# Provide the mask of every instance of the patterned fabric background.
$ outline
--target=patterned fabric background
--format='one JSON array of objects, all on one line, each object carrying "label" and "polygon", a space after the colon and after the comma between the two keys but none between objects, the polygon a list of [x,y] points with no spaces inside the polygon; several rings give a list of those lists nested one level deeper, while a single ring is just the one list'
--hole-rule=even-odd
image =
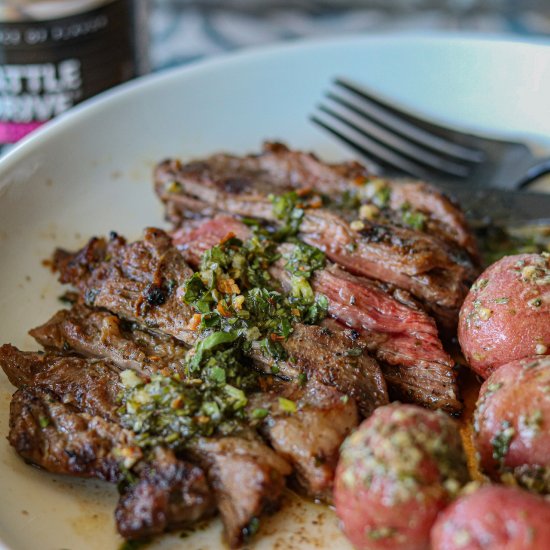
[{"label": "patterned fabric background", "polygon": [[234,0],[141,0],[149,2],[150,14],[149,22],[151,33],[151,65],[153,70],[166,68],[225,51],[279,41],[311,36],[334,36],[352,33],[366,33],[397,30],[462,30],[474,32],[512,33],[521,36],[550,36],[550,2],[529,0],[449,0],[445,1],[423,0]]}]

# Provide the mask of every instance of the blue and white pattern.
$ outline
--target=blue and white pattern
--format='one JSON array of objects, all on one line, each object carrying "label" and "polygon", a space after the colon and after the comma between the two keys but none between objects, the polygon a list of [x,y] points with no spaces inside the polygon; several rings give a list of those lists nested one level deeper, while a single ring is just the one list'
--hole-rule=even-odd
[{"label": "blue and white pattern", "polygon": [[163,69],[226,51],[263,44],[306,37],[320,37],[397,30],[463,30],[471,32],[511,33],[524,36],[550,35],[550,3],[546,0],[525,2],[520,0],[335,0],[162,0],[149,0],[151,12],[149,22],[152,36],[151,47],[151,65],[153,70]]}]

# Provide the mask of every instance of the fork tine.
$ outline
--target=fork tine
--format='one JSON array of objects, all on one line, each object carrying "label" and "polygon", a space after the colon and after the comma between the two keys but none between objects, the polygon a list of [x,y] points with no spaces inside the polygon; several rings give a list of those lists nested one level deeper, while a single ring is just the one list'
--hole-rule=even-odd
[{"label": "fork tine", "polygon": [[[427,127],[435,131],[449,133],[448,129],[436,125],[420,119],[409,113],[397,110],[389,104],[372,95],[363,88],[358,86],[344,78],[338,78],[334,80],[337,91],[336,93],[342,101],[347,103],[371,118],[400,134],[439,153],[465,161],[479,163],[485,158],[482,151],[461,145],[423,129]],[[423,125],[422,129],[417,125]]]},{"label": "fork tine", "polygon": [[314,122],[360,152],[369,160],[396,168],[403,172],[418,178],[426,180],[431,179],[431,175],[425,168],[410,160],[395,153],[394,151],[380,143],[370,138],[356,129],[337,118],[333,117],[330,113],[320,110],[309,118]]},{"label": "fork tine", "polygon": [[366,117],[342,103],[329,94],[329,103],[318,107],[322,110],[354,127],[358,130],[400,153],[420,163],[450,175],[460,177],[467,177],[471,169],[466,165],[449,160],[403,138]]}]

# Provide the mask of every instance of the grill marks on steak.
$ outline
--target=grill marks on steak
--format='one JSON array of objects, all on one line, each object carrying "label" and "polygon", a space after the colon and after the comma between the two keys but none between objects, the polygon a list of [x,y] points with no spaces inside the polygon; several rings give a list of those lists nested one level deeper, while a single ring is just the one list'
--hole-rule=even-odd
[{"label": "grill marks on steak", "polygon": [[355,399],[363,416],[368,416],[377,407],[388,403],[387,387],[381,370],[376,361],[367,354],[367,345],[356,341],[353,331],[345,329],[328,318],[320,326],[295,324],[292,335],[282,343],[291,360],[282,363],[260,353],[257,354],[258,364],[263,364],[266,373],[272,372],[275,366],[279,369],[279,374],[290,379],[300,379],[299,374],[305,374],[308,379],[337,389],[342,393]]},{"label": "grill marks on steak", "polygon": [[[53,473],[95,478],[114,483],[124,480],[125,473],[121,467],[121,451],[133,447],[132,433],[105,419],[85,413],[62,401],[50,391],[40,386],[20,388],[13,396],[10,407],[10,443],[24,459]],[[211,516],[216,509],[203,471],[198,467],[176,458],[171,450],[157,448],[153,456],[138,467],[138,480],[123,491],[116,509],[115,517],[119,534],[129,539],[148,537],[192,524],[198,520]]]},{"label": "grill marks on steak", "polygon": [[[306,242],[324,250],[329,258],[355,273],[380,279],[407,289],[422,300],[437,313],[440,308],[449,308],[456,312],[467,291],[467,285],[475,278],[476,270],[470,261],[445,239],[393,225],[366,223],[363,230],[355,231],[340,215],[323,209],[315,210],[307,209],[299,236]],[[292,189],[308,187],[308,183],[299,183],[299,178],[304,177],[305,182],[315,182],[310,187],[322,192],[325,187],[330,188],[323,178],[305,176],[312,162],[306,162],[303,170],[288,169],[288,164],[272,157],[270,163],[277,163],[279,170],[263,170],[262,165],[271,154],[269,147],[264,155],[243,157],[239,166],[238,157],[216,155],[204,161],[183,165],[177,161],[166,161],[157,166],[155,180],[157,194],[167,206],[167,215],[178,225],[183,217],[208,216],[218,212],[261,218],[276,223],[265,192],[282,192]],[[227,180],[232,180],[237,172],[240,179],[246,181],[237,189],[226,185]],[[446,217],[454,219],[450,212],[454,207],[446,201]],[[337,172],[337,180],[341,179],[344,168]],[[424,204],[428,204],[434,200],[426,198]],[[416,194],[421,194],[421,188],[416,188]],[[284,177],[285,170],[290,170]]]},{"label": "grill marks on steak", "polygon": [[123,477],[120,466],[120,458],[116,456],[115,449],[131,446],[132,442],[132,433],[100,417],[90,415],[79,411],[69,404],[62,403],[48,388],[30,386],[19,389],[12,398],[10,407],[9,442],[24,459],[53,473],[96,478],[111,482],[119,482]]},{"label": "grill marks on steak", "polygon": [[[354,399],[343,399],[343,395],[333,388],[311,383],[303,387],[286,382],[270,383],[268,377],[262,380],[265,392],[252,395],[248,409],[267,408],[271,414],[262,423],[260,431],[279,455],[285,459],[295,470],[299,489],[312,497],[330,501],[333,479],[339,448],[346,436],[359,422],[358,410]],[[224,462],[224,467],[213,471],[210,477],[226,473],[227,477],[219,478],[212,486],[225,487],[223,495],[217,497],[218,502],[223,499],[225,513],[232,517],[225,523],[234,526],[228,532],[233,539],[247,526],[246,521],[235,528],[235,517],[256,517],[242,509],[242,501],[233,494],[232,499],[240,504],[232,504],[229,491],[233,486],[230,477],[232,468]],[[66,347],[67,340],[62,330],[73,315],[70,309],[62,316],[58,313],[45,326],[57,334],[56,345],[60,350]],[[99,314],[110,315],[105,312],[98,312],[81,305],[74,308],[81,327],[80,333],[88,333],[85,311],[94,324]],[[105,348],[90,348],[88,339],[84,345],[76,341],[76,347],[84,354],[104,357]],[[289,415],[280,409],[278,397],[285,397],[295,402],[299,412]],[[219,463],[219,458],[212,456],[204,463],[202,453],[192,453],[201,459],[201,464],[208,470],[211,463]],[[117,343],[123,350],[128,348],[130,343],[119,339]],[[118,387],[118,381],[115,377],[108,382],[110,386]],[[255,500],[246,499],[248,503],[258,502],[261,496],[256,494]],[[253,488],[247,488],[247,493],[254,496]],[[124,336],[131,338],[132,331],[127,331]],[[104,410],[100,414],[111,414],[110,410]],[[61,327],[55,328],[56,321],[60,321]],[[41,329],[30,331],[36,335]],[[212,444],[205,448],[217,448]],[[254,480],[260,478],[256,473]],[[233,446],[239,441],[234,439]],[[133,327],[140,333],[140,328]],[[239,462],[246,460],[240,457]]]},{"label": "grill marks on steak", "polygon": [[46,388],[60,397],[64,403],[69,404],[76,409],[95,416],[100,416],[108,421],[118,421],[117,407],[117,397],[121,390],[117,368],[107,362],[95,359],[89,359],[52,352],[46,354],[34,352],[23,352],[12,346],[7,344],[0,347],[0,366],[4,371],[12,384],[17,387],[29,386]]},{"label": "grill marks on steak", "polygon": [[144,231],[143,239],[130,244],[123,238],[115,235],[109,241],[99,238],[92,238],[84,248],[75,254],[57,249],[54,255],[54,265],[60,274],[60,282],[74,285],[88,305],[106,309],[128,320],[143,324],[148,328],[166,333],[186,342],[193,341],[195,337],[183,321],[191,318],[194,312],[191,308],[181,301],[176,291],[193,273],[172,243],[169,236],[160,229],[149,228]]},{"label": "grill marks on steak", "polygon": [[[330,262],[325,269],[316,271],[311,280],[312,287],[316,293],[324,294],[329,300],[329,314],[341,323],[356,331],[359,337],[351,346],[365,346],[380,362],[385,378],[393,394],[404,400],[418,403],[434,408],[442,408],[455,414],[463,408],[458,398],[458,387],[451,357],[446,353],[439,338],[435,322],[402,290],[399,294],[391,288],[369,279],[352,275]],[[236,219],[226,216],[219,216],[210,220],[185,225],[173,234],[173,241],[191,265],[197,266],[202,253],[216,244],[230,232],[245,240],[250,234],[249,227]],[[288,291],[291,278],[284,268],[284,257],[270,268],[271,276]],[[279,250],[283,257],[291,252],[295,245],[287,243],[280,245]],[[392,295],[397,294],[399,300]]]},{"label": "grill marks on steak", "polygon": [[170,336],[160,333],[153,333],[134,323],[125,322],[108,311],[92,309],[82,304],[74,304],[70,310],[61,310],[43,325],[28,332],[31,336],[47,349],[58,350],[71,350],[84,356],[105,358],[121,369],[131,369],[143,374],[152,375],[160,371],[183,374],[184,360],[187,349],[182,343]]},{"label": "grill marks on steak", "polygon": [[[60,281],[72,283],[84,299],[93,292],[95,306],[105,308],[130,321],[140,323],[173,336],[189,345],[195,343],[196,333],[186,328],[195,312],[178,298],[180,285],[192,272],[177,249],[170,244],[170,237],[160,230],[147,229],[144,240],[128,244],[119,237],[107,242],[101,239],[93,239],[79,252],[72,254],[57,250],[55,257],[55,266],[60,272]],[[365,353],[350,356],[349,349],[355,347],[348,331],[336,326],[330,332],[322,331],[320,327],[296,324],[293,332],[287,340],[280,343],[292,360],[276,362],[281,375],[291,379],[303,373],[310,378],[335,387],[356,399],[364,415],[368,415],[375,407],[388,402],[386,385],[381,371],[377,363]],[[151,304],[145,308],[135,304],[151,280],[161,279],[157,273],[161,262],[163,271],[170,274],[169,280],[179,281],[178,285],[173,287],[165,302],[159,305]],[[78,335],[83,333],[82,329],[62,337],[68,342],[76,335],[78,341],[76,350],[82,350],[87,345],[89,355],[109,344],[87,341]],[[259,349],[253,349],[249,355],[258,369],[269,372],[274,364],[273,359],[264,355]],[[79,321],[75,320],[70,323],[56,322],[57,330],[65,331]],[[139,283],[142,287],[142,291],[129,294],[125,289]],[[127,262],[139,265],[139,276],[134,273],[134,269],[124,268]],[[317,360],[320,353],[322,361]],[[93,334],[92,328],[87,333]]]}]

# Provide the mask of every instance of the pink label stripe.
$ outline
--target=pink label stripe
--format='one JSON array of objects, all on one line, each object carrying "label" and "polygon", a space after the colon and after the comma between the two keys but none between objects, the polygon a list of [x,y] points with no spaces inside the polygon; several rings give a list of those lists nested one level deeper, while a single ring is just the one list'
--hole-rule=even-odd
[{"label": "pink label stripe", "polygon": [[15,143],[40,126],[45,123],[42,122],[18,123],[0,122],[0,143]]}]

